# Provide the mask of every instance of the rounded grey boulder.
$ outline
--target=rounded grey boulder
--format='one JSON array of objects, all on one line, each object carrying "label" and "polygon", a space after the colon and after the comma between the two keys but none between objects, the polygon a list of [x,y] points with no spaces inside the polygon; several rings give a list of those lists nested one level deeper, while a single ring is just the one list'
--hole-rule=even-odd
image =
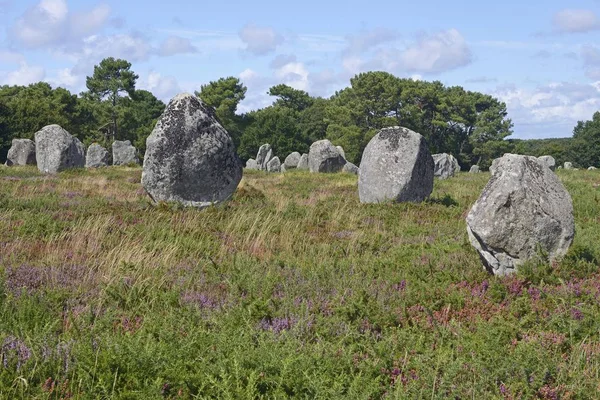
[{"label": "rounded grey boulder", "polygon": [[355,165],[353,163],[347,162],[344,166],[342,170],[342,172],[349,173],[353,174],[358,175],[359,171],[359,168]]},{"label": "rounded grey boulder", "polygon": [[471,244],[476,248],[487,270],[494,274],[503,275],[515,272],[518,266],[536,256],[541,249],[551,260],[564,255],[572,242],[575,231],[572,201],[570,196],[556,175],[541,161],[534,157],[511,154],[506,154],[501,158],[494,160],[491,178],[466,218],[467,230]]},{"label": "rounded grey boulder", "polygon": [[86,161],[85,168],[99,168],[108,166],[110,161],[110,156],[108,151],[102,146],[96,143],[92,143],[87,150],[86,157]]},{"label": "rounded grey boulder", "polygon": [[252,159],[248,159],[246,163],[246,164],[245,168],[248,169],[253,170],[257,170],[259,169],[256,160]]},{"label": "rounded grey boulder", "polygon": [[38,168],[41,172],[53,174],[68,168],[84,167],[85,163],[85,149],[81,141],[67,132],[67,131],[58,125],[49,125],[35,133],[36,158]]},{"label": "rounded grey boulder", "polygon": [[188,93],[176,95],[169,103],[146,142],[147,148],[144,159],[142,178],[142,185],[154,201],[174,201],[184,205],[202,208],[228,199],[235,191],[242,177],[242,164],[236,153],[232,139],[227,132],[216,120],[212,110],[204,105],[201,100]]},{"label": "rounded grey boulder", "polygon": [[300,160],[301,156],[299,152],[293,152],[287,156],[284,162],[286,169],[290,169],[297,168],[298,164]]},{"label": "rounded grey boulder", "polygon": [[447,179],[454,176],[456,173],[460,172],[460,166],[456,158],[450,154],[444,153],[436,154],[432,155],[434,162],[434,175],[440,179]]},{"label": "rounded grey boulder", "polygon": [[381,130],[373,137],[364,150],[360,165],[358,185],[360,201],[364,203],[375,203],[387,201],[406,202],[420,202],[426,199],[433,191],[434,163],[425,139],[419,134],[403,127],[389,127]]},{"label": "rounded grey boulder", "polygon": [[281,172],[281,167],[282,165],[280,161],[279,157],[273,157],[267,164],[267,169],[266,167],[267,172]]},{"label": "rounded grey boulder", "polygon": [[139,164],[139,161],[136,148],[133,146],[129,140],[124,141],[116,141],[112,143],[113,165],[118,166],[122,165],[135,164]]},{"label": "rounded grey boulder", "polygon": [[571,162],[565,162],[564,164],[564,168],[565,170],[574,169],[574,168]]},{"label": "rounded grey boulder", "polygon": [[337,148],[328,140],[324,139],[313,143],[310,148],[308,156],[308,164],[310,172],[317,173],[333,173],[341,171],[346,163],[346,161]]},{"label": "rounded grey boulder", "polygon": [[547,166],[553,171],[555,170],[556,164],[554,157],[547,155],[543,156],[538,157],[539,160]]},{"label": "rounded grey boulder", "polygon": [[28,139],[13,139],[11,147],[8,152],[7,157],[6,166],[32,165],[36,165],[36,157],[35,144],[32,140]]},{"label": "rounded grey boulder", "polygon": [[309,169],[308,162],[308,154],[304,153],[300,158],[298,164],[296,168],[299,170],[307,170]]}]

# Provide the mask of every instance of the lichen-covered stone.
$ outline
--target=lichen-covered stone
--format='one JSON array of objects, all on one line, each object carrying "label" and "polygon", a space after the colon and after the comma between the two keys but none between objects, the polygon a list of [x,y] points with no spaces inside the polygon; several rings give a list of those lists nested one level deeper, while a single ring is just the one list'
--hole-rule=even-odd
[{"label": "lichen-covered stone", "polygon": [[469,173],[479,173],[480,171],[480,169],[478,165],[472,165],[469,171]]},{"label": "lichen-covered stone", "polygon": [[299,152],[293,152],[287,156],[284,162],[286,169],[290,169],[297,168],[298,164],[300,160],[301,156]]},{"label": "lichen-covered stone", "polygon": [[364,203],[375,203],[387,201],[406,202],[404,201],[417,202],[425,200],[433,191],[434,163],[425,140],[421,135],[406,128],[400,127],[392,127],[380,130],[365,148],[360,165],[358,185],[360,201]]},{"label": "lichen-covered stone", "polygon": [[455,157],[449,154],[445,153],[441,153],[439,154],[435,154],[432,156],[434,161],[434,175],[440,179],[447,179],[454,176],[456,173],[460,172],[460,166],[458,162]]},{"label": "lichen-covered stone", "polygon": [[281,172],[281,163],[279,157],[273,157],[267,164],[267,169],[266,167],[267,172],[269,172],[276,173]]},{"label": "lichen-covered stone", "polygon": [[359,168],[355,165],[353,163],[347,162],[344,166],[342,170],[342,172],[349,173],[353,174],[358,175],[359,171]]},{"label": "lichen-covered stone", "polygon": [[86,161],[85,168],[99,168],[108,166],[110,162],[110,155],[108,151],[102,146],[94,142],[87,150],[86,157]]},{"label": "lichen-covered stone", "polygon": [[299,160],[297,167],[298,170],[307,170],[309,169],[308,160],[308,154],[304,153],[305,154],[302,154]]},{"label": "lichen-covered stone", "polygon": [[232,139],[227,132],[217,121],[212,110],[204,105],[201,100],[188,93],[178,95],[170,101],[146,142],[147,148],[144,159],[142,178],[142,184],[150,196],[156,201],[175,201],[187,206],[204,207],[227,200],[235,191],[242,177],[242,164],[236,153]]},{"label": "lichen-covered stone", "polygon": [[519,265],[533,258],[541,251],[547,254],[551,260],[565,255],[573,239],[575,230],[571,197],[555,174],[541,161],[534,157],[511,154],[506,154],[501,158],[494,160],[491,178],[466,218],[468,235],[472,244],[479,253],[486,269],[494,274],[503,275],[516,271]]},{"label": "lichen-covered stone", "polygon": [[129,140],[124,141],[115,141],[112,145],[112,149],[113,165],[117,166],[124,165],[135,164],[139,164],[139,161],[136,148],[133,146]]},{"label": "lichen-covered stone", "polygon": [[36,157],[35,144],[32,140],[28,139],[13,139],[11,147],[8,152],[7,157],[6,166],[32,165],[36,165]]},{"label": "lichen-covered stone", "polygon": [[273,157],[273,151],[270,144],[263,144],[259,149],[257,153],[256,160],[257,166],[258,164],[258,169],[265,171],[267,168],[267,164]]},{"label": "lichen-covered stone", "polygon": [[35,134],[36,157],[38,169],[44,173],[54,174],[65,169],[71,168],[84,167],[85,163],[85,149],[82,143],[75,137],[58,125],[47,125]]},{"label": "lichen-covered stone", "polygon": [[555,170],[556,164],[554,157],[547,155],[543,156],[538,157],[538,159],[551,169],[553,171]]},{"label": "lichen-covered stone", "polygon": [[248,159],[246,163],[246,164],[245,168],[251,170],[257,170],[259,169],[256,160],[252,159]]},{"label": "lichen-covered stone", "polygon": [[328,140],[324,139],[313,143],[310,148],[308,156],[308,163],[310,172],[317,173],[333,173],[341,171],[346,162],[346,161],[337,148]]}]

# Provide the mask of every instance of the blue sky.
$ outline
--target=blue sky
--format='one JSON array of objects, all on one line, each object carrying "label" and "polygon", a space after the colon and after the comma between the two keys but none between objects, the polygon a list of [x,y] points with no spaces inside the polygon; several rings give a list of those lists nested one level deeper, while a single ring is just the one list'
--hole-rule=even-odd
[{"label": "blue sky", "polygon": [[239,76],[248,88],[246,99],[240,106],[239,112],[267,106],[274,100],[265,93],[271,85],[285,83],[315,95],[328,96],[349,84],[349,79],[357,73],[372,70],[385,70],[401,77],[439,81],[491,94],[506,102],[515,126],[513,138],[569,137],[577,121],[589,119],[600,107],[600,0],[544,1],[398,1],[368,0],[283,2],[279,1],[232,1],[222,2],[194,0],[149,1],[127,0],[0,0],[0,84],[26,84],[43,80],[78,93],[85,89],[85,77],[93,72],[93,66],[107,56],[128,59],[139,76],[138,87],[150,90],[165,101],[179,92],[199,90],[201,84],[227,76]]}]

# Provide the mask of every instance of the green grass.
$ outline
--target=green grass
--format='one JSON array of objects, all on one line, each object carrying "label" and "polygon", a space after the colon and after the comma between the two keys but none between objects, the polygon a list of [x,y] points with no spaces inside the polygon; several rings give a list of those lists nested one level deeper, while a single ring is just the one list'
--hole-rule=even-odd
[{"label": "green grass", "polygon": [[359,204],[355,175],[315,175],[298,171],[277,175],[247,172],[231,202],[200,211],[169,204],[153,206],[140,187],[140,168],[109,168],[96,171],[74,170],[51,177],[41,176],[35,168],[0,168],[0,398],[80,399],[243,398],[432,398],[506,398],[595,398],[600,388],[600,276],[597,263],[600,258],[600,173],[595,171],[559,171],[559,175],[574,199],[577,234],[571,252],[559,263],[530,263],[516,276],[500,278],[488,276],[467,239],[464,218],[489,178],[489,174],[463,174],[450,180],[436,181],[432,199],[422,204]]}]

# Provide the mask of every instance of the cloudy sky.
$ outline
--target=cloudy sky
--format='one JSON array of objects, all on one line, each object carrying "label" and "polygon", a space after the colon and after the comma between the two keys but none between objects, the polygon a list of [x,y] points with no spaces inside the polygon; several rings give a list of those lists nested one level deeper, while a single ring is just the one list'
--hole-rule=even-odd
[{"label": "cloudy sky", "polygon": [[264,107],[273,101],[265,92],[272,84],[285,83],[314,95],[327,96],[348,85],[350,77],[362,71],[385,70],[401,77],[439,81],[491,94],[506,102],[515,125],[515,138],[569,137],[577,120],[589,119],[600,107],[600,0],[505,0],[501,2],[473,1],[311,0],[291,2],[269,0],[237,1],[172,0],[168,1],[134,0],[0,0],[0,84],[26,84],[43,80],[78,93],[85,89],[85,77],[93,72],[93,66],[108,56],[128,59],[139,76],[138,88],[148,89],[165,101],[178,92],[198,90],[201,84],[227,76],[239,76],[248,88],[247,99],[241,104],[239,112]]}]

